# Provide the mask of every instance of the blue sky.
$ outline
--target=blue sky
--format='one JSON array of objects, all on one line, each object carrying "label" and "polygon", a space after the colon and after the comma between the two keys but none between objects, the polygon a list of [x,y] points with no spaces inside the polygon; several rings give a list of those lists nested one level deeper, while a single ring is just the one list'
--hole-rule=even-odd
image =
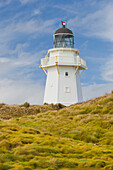
[{"label": "blue sky", "polygon": [[0,0],[0,102],[11,104],[20,104],[26,101],[30,102],[32,104],[42,104],[46,77],[42,70],[39,67],[41,58],[45,57],[48,49],[53,48],[53,35],[56,30],[61,27],[61,22],[62,20],[67,22],[67,27],[72,30],[75,36],[75,48],[80,49],[80,57],[86,60],[87,64],[88,70],[83,73],[81,78],[84,100],[88,100],[88,99],[109,93],[113,88],[113,0],[106,1],[108,0],[65,0]]}]

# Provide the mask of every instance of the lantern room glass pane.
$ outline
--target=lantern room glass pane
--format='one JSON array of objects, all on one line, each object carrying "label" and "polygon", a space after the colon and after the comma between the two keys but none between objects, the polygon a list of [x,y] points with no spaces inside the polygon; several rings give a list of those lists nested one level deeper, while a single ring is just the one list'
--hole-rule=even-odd
[{"label": "lantern room glass pane", "polygon": [[74,36],[69,34],[58,34],[60,35],[55,35],[54,40],[54,48],[74,48]]}]

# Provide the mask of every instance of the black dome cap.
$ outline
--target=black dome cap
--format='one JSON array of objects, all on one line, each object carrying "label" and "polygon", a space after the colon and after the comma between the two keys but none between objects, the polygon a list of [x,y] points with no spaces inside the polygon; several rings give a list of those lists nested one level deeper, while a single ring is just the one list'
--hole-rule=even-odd
[{"label": "black dome cap", "polygon": [[60,28],[54,33],[57,34],[64,33],[73,34],[73,33],[70,29],[63,27],[61,28]]}]

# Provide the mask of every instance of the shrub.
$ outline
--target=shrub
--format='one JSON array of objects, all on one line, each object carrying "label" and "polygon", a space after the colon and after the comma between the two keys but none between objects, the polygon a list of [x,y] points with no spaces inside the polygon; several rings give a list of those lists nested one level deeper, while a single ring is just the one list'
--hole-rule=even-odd
[{"label": "shrub", "polygon": [[58,114],[65,115],[69,115],[69,111],[65,109],[63,109],[59,111]]},{"label": "shrub", "polygon": [[108,165],[104,167],[104,170],[113,170],[113,165]]},{"label": "shrub", "polygon": [[7,163],[0,163],[0,170],[7,170],[12,169],[12,166]]},{"label": "shrub", "polygon": [[83,109],[78,113],[81,114],[87,114],[91,112],[94,108],[95,107],[84,107],[80,108]]},{"label": "shrub", "polygon": [[56,169],[59,168],[57,169],[61,168],[65,168],[63,167],[68,168],[76,168],[78,166],[78,162],[72,161],[67,160],[69,159],[56,159],[54,158],[50,160],[50,163],[56,167]]},{"label": "shrub", "polygon": [[59,103],[54,106],[56,106],[58,110],[64,108],[65,106],[60,103]]},{"label": "shrub", "polygon": [[25,107],[26,107],[26,108],[30,106],[31,105],[27,102],[26,102],[22,105],[20,106]]},{"label": "shrub", "polygon": [[22,165],[16,164],[14,168],[14,170],[24,170],[24,167]]},{"label": "shrub", "polygon": [[109,98],[105,99],[99,102],[99,104],[106,104],[111,101],[113,101],[113,98]]},{"label": "shrub", "polygon": [[4,103],[0,103],[0,108],[1,108],[7,104]]},{"label": "shrub", "polygon": [[102,114],[108,114],[109,112],[109,110],[105,108],[102,110]]},{"label": "shrub", "polygon": [[48,103],[44,103],[44,105],[48,105]]},{"label": "shrub", "polygon": [[109,114],[113,114],[113,110],[112,109],[109,113]]},{"label": "shrub", "polygon": [[91,112],[91,114],[97,114],[101,113],[101,109],[104,107],[100,106],[96,106],[96,108],[94,108]]},{"label": "shrub", "polygon": [[96,167],[100,168],[105,167],[106,163],[105,161],[100,161],[96,163]]},{"label": "shrub", "polygon": [[43,170],[43,168],[47,168],[51,165],[49,163],[44,160],[38,159],[40,160],[36,160],[34,159],[30,161],[29,164],[30,165],[34,168],[40,168],[40,166]]},{"label": "shrub", "polygon": [[91,135],[87,135],[84,139],[85,142],[90,143],[90,142],[93,143],[98,143],[98,140],[95,136]]},{"label": "shrub", "polygon": [[71,116],[67,117],[71,120],[73,120],[73,116]]},{"label": "shrub", "polygon": [[36,109],[35,110],[36,113],[40,113],[40,108],[38,108]]},{"label": "shrub", "polygon": [[56,168],[50,167],[45,170],[56,170]]},{"label": "shrub", "polygon": [[31,170],[33,169],[29,166],[25,166],[24,169],[25,170]]},{"label": "shrub", "polygon": [[109,123],[112,124],[113,124],[113,117],[110,121],[109,119]]},{"label": "shrub", "polygon": [[35,116],[33,115],[28,118],[32,119],[35,119]]}]

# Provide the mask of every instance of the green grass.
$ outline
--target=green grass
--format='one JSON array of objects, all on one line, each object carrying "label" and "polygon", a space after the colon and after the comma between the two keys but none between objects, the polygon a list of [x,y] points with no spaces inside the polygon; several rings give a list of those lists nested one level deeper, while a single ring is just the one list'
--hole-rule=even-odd
[{"label": "green grass", "polygon": [[0,170],[21,170],[46,169],[50,170],[69,169],[82,170],[109,169],[113,169],[113,107],[113,93],[91,100],[82,104],[78,104],[67,107],[62,108],[62,105],[55,106],[55,105],[31,106],[27,103],[23,105],[19,106],[10,106],[3,104],[0,105],[0,166]]}]

